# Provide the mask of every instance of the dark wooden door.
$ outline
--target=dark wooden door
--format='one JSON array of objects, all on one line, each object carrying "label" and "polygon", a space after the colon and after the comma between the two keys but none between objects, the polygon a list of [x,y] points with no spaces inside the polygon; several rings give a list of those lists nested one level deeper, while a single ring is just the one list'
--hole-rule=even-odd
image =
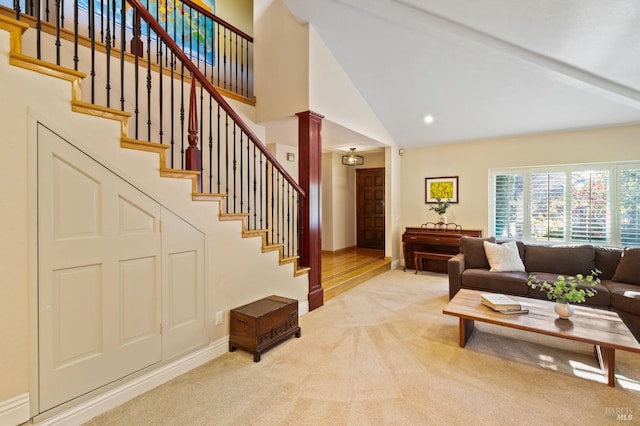
[{"label": "dark wooden door", "polygon": [[360,169],[356,170],[357,226],[357,248],[385,249],[385,168],[374,168],[372,169]]}]

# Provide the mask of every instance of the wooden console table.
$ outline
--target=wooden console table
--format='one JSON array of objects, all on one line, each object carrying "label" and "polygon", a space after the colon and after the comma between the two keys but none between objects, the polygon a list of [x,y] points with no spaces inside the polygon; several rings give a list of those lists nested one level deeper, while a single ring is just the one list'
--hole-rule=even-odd
[{"label": "wooden console table", "polygon": [[298,301],[280,296],[270,296],[265,298],[231,310],[230,315],[230,327],[229,350],[232,352],[239,348],[254,354],[254,362],[259,362],[263,352],[292,335],[299,338],[302,332],[298,324]]},{"label": "wooden console table", "polygon": [[417,227],[407,227],[402,237],[404,260],[404,270],[408,269],[423,270],[443,273],[447,273],[447,260],[459,253],[460,241],[462,236],[482,237],[482,230],[472,230],[450,229],[445,230],[435,229],[424,229]]}]

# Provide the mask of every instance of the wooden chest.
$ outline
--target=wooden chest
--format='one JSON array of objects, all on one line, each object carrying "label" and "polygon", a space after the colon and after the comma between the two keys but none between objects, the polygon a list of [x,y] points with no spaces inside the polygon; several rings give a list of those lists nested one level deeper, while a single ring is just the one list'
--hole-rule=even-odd
[{"label": "wooden chest", "polygon": [[259,362],[263,352],[291,335],[301,337],[301,330],[298,324],[298,300],[273,295],[234,309],[230,310],[230,333],[229,350],[232,352],[239,348],[254,354],[254,362]]}]

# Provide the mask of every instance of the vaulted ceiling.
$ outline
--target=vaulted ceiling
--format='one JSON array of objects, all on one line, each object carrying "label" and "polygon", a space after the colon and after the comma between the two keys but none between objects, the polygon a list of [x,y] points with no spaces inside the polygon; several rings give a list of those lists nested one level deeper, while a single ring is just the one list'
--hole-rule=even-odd
[{"label": "vaulted ceiling", "polygon": [[[401,147],[408,148],[480,139],[640,123],[640,0],[335,0],[284,0],[294,15],[312,26],[328,47],[384,126]],[[430,125],[424,122],[425,115],[433,115],[434,121]]]}]

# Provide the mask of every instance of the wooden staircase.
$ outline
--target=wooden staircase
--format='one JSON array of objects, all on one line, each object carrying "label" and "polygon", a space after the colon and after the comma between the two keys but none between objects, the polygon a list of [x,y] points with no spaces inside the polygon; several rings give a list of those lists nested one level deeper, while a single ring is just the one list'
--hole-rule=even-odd
[{"label": "wooden staircase", "polygon": [[199,172],[195,171],[169,168],[167,164],[166,152],[169,146],[162,144],[133,139],[128,136],[128,123],[132,113],[92,104],[81,100],[81,80],[87,77],[85,73],[77,71],[28,56],[22,53],[22,34],[30,28],[29,24],[5,16],[0,13],[0,29],[7,30],[10,34],[10,64],[25,69],[71,82],[71,107],[72,111],[121,122],[121,148],[137,150],[157,154],[159,159],[159,173],[161,177],[187,179],[192,179],[192,201],[219,201],[219,221],[240,221],[242,225],[242,238],[262,237],[262,252],[279,251],[279,265],[291,263],[294,269],[294,276],[306,275],[311,268],[303,267],[298,264],[299,256],[285,256],[282,244],[267,244],[266,235],[269,229],[250,230],[247,224],[248,214],[242,213],[225,213],[224,204],[226,200],[226,194],[197,193]]}]

